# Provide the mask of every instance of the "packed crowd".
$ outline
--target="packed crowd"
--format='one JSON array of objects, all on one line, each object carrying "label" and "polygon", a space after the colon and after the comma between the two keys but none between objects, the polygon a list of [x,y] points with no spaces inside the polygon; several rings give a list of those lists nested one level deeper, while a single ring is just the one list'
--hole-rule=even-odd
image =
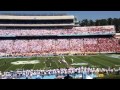
[{"label": "packed crowd", "polygon": [[82,38],[78,39],[43,39],[27,40],[0,40],[0,53],[4,53],[12,55],[19,54],[25,54],[29,53],[36,54],[41,54],[41,55],[46,53],[47,54],[53,54],[59,52],[63,53],[68,52],[68,53],[73,52],[79,53],[90,52],[100,52],[111,53],[120,52],[120,40],[115,38]]},{"label": "packed crowd", "polygon": [[[91,78],[99,77],[97,76],[102,73],[103,74],[107,74],[107,75],[112,73],[113,75],[113,73],[116,74],[120,74],[120,68],[117,69],[113,68],[108,67],[110,68],[101,68],[85,67],[82,66],[77,68],[71,68],[73,67],[69,68],[61,68],[57,69],[41,70],[36,70],[30,69],[32,70],[27,70],[21,69],[23,70],[10,71],[0,72],[0,79],[54,79],[61,76],[62,78],[60,79],[65,79],[63,78],[67,75],[71,75],[72,78],[81,78],[86,79],[87,74],[88,75],[92,77]],[[49,78],[50,77],[52,78]]]},{"label": "packed crowd", "polygon": [[0,29],[0,36],[36,36],[51,35],[102,35],[115,34],[115,30],[114,26],[92,26],[90,27],[74,27],[71,29]]}]

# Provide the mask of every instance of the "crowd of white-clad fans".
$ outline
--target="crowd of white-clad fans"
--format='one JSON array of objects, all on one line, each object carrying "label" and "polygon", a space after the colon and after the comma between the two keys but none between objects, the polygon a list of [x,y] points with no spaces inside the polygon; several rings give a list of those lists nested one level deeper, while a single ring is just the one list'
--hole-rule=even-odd
[{"label": "crowd of white-clad fans", "polygon": [[93,26],[89,27],[74,27],[71,29],[0,29],[0,36],[33,36],[48,35],[104,35],[111,34],[115,34],[115,30],[114,26]]},{"label": "crowd of white-clad fans", "polygon": [[120,52],[120,40],[112,37],[113,38],[89,38],[73,39],[43,39],[27,40],[0,40],[0,53],[13,54],[11,55],[19,54],[23,54],[23,55],[28,53],[35,54],[51,54],[59,52],[65,53],[66,52],[70,53],[71,52],[82,52],[80,53],[89,52],[100,52],[111,53]]},{"label": "crowd of white-clad fans", "polygon": [[[114,74],[112,73],[116,74],[120,74],[120,68],[117,69],[108,67],[109,68],[101,68],[85,67],[82,66],[77,68],[70,67],[72,68],[60,68],[56,69],[42,70],[36,70],[30,69],[32,70],[27,70],[21,69],[23,70],[10,71],[0,72],[0,79],[21,79],[19,78],[24,79],[22,78],[27,79],[33,79],[33,76],[35,76],[34,80],[35,79],[50,79],[48,78],[46,77],[50,77],[52,75],[53,77],[51,79],[54,79],[61,76],[62,78],[60,79],[65,79],[63,78],[67,75],[71,75],[72,78],[81,78],[86,79],[86,76],[89,75],[91,76],[91,79],[97,77],[98,77],[98,75],[102,73],[103,74],[107,74],[107,75],[111,73]],[[93,75],[95,76],[92,76]],[[79,77],[76,77],[77,76]]]}]

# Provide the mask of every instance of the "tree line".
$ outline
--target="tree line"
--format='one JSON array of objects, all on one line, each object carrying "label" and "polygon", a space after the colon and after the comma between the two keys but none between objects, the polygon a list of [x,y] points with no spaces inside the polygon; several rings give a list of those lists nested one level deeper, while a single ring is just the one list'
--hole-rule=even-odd
[{"label": "tree line", "polygon": [[116,31],[118,33],[120,33],[120,18],[110,18],[106,19],[98,19],[94,21],[92,20],[84,19],[81,21],[79,21],[79,25],[82,26],[96,26],[109,25],[115,25]]}]

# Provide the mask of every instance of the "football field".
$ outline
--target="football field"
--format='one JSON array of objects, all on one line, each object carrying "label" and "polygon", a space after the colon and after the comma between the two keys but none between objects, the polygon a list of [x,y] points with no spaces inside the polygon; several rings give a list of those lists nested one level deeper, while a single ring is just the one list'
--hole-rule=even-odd
[{"label": "football field", "polygon": [[24,58],[26,57],[22,58],[0,58],[0,71],[7,71],[21,69],[49,69],[61,68],[72,67],[86,66],[95,67],[105,67],[103,68],[113,67],[117,68],[120,67],[120,55],[112,54],[108,55],[100,55],[78,56],[59,56],[43,57],[32,57]]}]

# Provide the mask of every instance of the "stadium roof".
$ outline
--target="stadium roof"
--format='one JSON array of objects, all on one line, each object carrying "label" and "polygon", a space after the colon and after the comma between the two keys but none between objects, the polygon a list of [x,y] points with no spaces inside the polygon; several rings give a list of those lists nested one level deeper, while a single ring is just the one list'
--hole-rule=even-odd
[{"label": "stadium roof", "polygon": [[0,24],[0,26],[15,26],[13,27],[18,26],[30,26],[28,27],[37,26],[74,26],[74,23],[70,23],[72,24]]},{"label": "stadium roof", "polygon": [[67,15],[63,16],[21,16],[7,15],[0,15],[0,19],[1,19],[5,20],[3,19],[10,20],[53,20],[66,19],[74,19],[74,16],[73,15],[65,16]]},{"label": "stadium roof", "polygon": [[117,33],[115,34],[120,36],[120,33]]},{"label": "stadium roof", "polygon": [[36,13],[38,14],[34,13],[30,14],[29,12],[29,14],[23,13],[0,13],[0,15],[6,15],[19,16],[67,16],[67,14],[65,13],[48,13],[50,14],[46,13],[42,13],[40,14]]}]

